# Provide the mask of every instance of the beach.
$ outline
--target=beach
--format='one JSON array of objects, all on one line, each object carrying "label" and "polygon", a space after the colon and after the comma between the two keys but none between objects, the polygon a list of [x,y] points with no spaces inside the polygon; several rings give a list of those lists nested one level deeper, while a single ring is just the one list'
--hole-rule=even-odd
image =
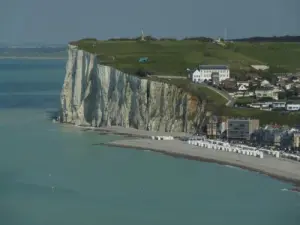
[{"label": "beach", "polygon": [[215,163],[234,166],[253,171],[259,172],[284,181],[291,182],[300,188],[300,162],[282,158],[277,158],[267,155],[262,159],[256,157],[239,154],[231,152],[224,152],[192,145],[180,140],[153,140],[149,137],[156,135],[168,135],[180,137],[180,136],[184,136],[184,133],[177,133],[151,132],[142,130],[138,130],[130,128],[110,127],[106,128],[96,128],[95,130],[102,132],[108,132],[123,135],[132,136],[135,138],[128,138],[121,140],[112,141],[108,143],[98,143],[102,145],[115,146],[125,148],[131,148],[139,150],[149,150],[172,156],[185,158],[189,159]]}]

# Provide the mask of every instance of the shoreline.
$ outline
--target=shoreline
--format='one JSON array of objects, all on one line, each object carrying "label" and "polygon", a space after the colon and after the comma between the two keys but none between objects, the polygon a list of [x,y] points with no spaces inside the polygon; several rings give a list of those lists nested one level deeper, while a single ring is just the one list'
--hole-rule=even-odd
[{"label": "shoreline", "polygon": [[[95,145],[102,145],[106,146],[128,148],[136,150],[148,150],[166,155],[177,158],[182,158],[190,160],[194,160],[203,162],[214,163],[221,165],[227,165],[236,167],[253,172],[256,172],[260,174],[266,175],[274,179],[286,182],[291,184],[296,188],[290,191],[295,191],[300,192],[300,177],[293,178],[292,174],[286,171],[281,171],[271,167],[265,167],[271,161],[279,164],[281,162],[293,164],[298,163],[283,159],[281,160],[275,158],[271,156],[263,159],[256,158],[251,156],[241,155],[235,153],[223,152],[216,152],[215,150],[209,149],[204,150],[197,146],[192,146],[198,148],[197,154],[191,154],[191,152],[186,152],[186,153],[178,151],[171,150],[172,144],[167,147],[160,146],[160,142],[175,142],[173,141],[158,141],[143,139],[130,140],[126,140],[121,140],[113,141],[108,143],[104,143],[94,144]],[[204,151],[211,151],[212,155],[220,155],[215,157],[210,157],[200,154]],[[174,143],[173,148],[176,149],[175,146],[184,147],[184,146],[179,146],[178,143]],[[183,143],[186,148],[193,147],[188,144]],[[256,165],[251,165],[251,161],[254,162],[260,162]],[[223,155],[228,154],[227,160]],[[236,160],[235,160],[230,156],[235,156]],[[144,146],[146,142],[148,146]],[[298,164],[299,168],[300,168],[300,162]],[[183,151],[188,151],[185,148]],[[250,161],[247,165],[247,160]]]},{"label": "shoreline", "polygon": [[58,56],[57,57],[53,56],[54,57],[50,56],[0,56],[0,60],[3,59],[22,59],[39,60],[67,60],[67,55],[66,57],[62,57]]},{"label": "shoreline", "polygon": [[[294,187],[288,190],[295,192],[300,192],[300,162],[295,161],[283,158],[277,158],[267,155],[262,159],[251,156],[243,155],[231,152],[224,152],[192,145],[177,139],[181,137],[190,137],[193,135],[180,132],[161,132],[141,130],[116,126],[104,127],[94,127],[76,126],[85,131],[95,131],[101,134],[116,134],[124,137],[124,139],[101,143],[96,143],[92,145],[101,145],[111,147],[119,147],[145,151],[146,150],[167,155],[172,157],[211,163],[215,163],[221,165],[225,165],[237,167],[249,171],[265,175],[274,179],[288,183],[294,186]],[[150,136],[165,136],[169,136],[178,137],[174,140],[152,140]]]}]

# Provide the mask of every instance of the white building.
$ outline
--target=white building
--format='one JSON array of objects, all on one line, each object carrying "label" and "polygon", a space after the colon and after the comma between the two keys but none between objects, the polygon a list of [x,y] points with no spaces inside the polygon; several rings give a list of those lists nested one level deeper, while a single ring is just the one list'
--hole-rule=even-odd
[{"label": "white building", "polygon": [[212,73],[218,73],[219,75],[219,81],[222,81],[230,78],[230,71],[228,66],[224,65],[200,65],[198,70],[197,68],[197,70],[193,72],[191,77],[193,82],[195,82],[200,83],[205,81],[206,79],[207,81],[212,79]]},{"label": "white building", "polygon": [[248,87],[246,85],[242,84],[238,86],[238,91],[247,91],[248,89]]},{"label": "white building", "polygon": [[300,104],[296,104],[288,103],[286,105],[286,110],[291,111],[299,111],[300,109]]}]

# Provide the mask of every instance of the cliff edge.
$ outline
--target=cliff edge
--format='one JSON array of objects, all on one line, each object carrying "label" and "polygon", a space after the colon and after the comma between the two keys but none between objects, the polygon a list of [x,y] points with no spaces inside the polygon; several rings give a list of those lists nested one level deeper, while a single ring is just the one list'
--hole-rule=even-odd
[{"label": "cliff edge", "polygon": [[66,67],[66,73],[61,95],[60,121],[64,123],[69,123],[84,126],[92,126],[96,127],[107,126],[115,126],[132,127],[138,129],[157,131],[176,132],[196,132],[200,127],[205,115],[205,102],[174,85],[126,74],[112,67],[99,64],[96,55],[84,51],[73,45],[69,45],[68,52],[68,59]]}]

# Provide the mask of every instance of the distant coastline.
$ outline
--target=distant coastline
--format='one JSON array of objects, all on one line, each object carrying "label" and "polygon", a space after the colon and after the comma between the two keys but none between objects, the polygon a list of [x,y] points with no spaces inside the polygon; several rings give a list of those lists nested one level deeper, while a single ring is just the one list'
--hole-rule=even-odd
[{"label": "distant coastline", "polygon": [[0,56],[0,60],[3,59],[22,59],[39,60],[66,60],[67,58],[67,56],[64,57],[60,56]]}]

